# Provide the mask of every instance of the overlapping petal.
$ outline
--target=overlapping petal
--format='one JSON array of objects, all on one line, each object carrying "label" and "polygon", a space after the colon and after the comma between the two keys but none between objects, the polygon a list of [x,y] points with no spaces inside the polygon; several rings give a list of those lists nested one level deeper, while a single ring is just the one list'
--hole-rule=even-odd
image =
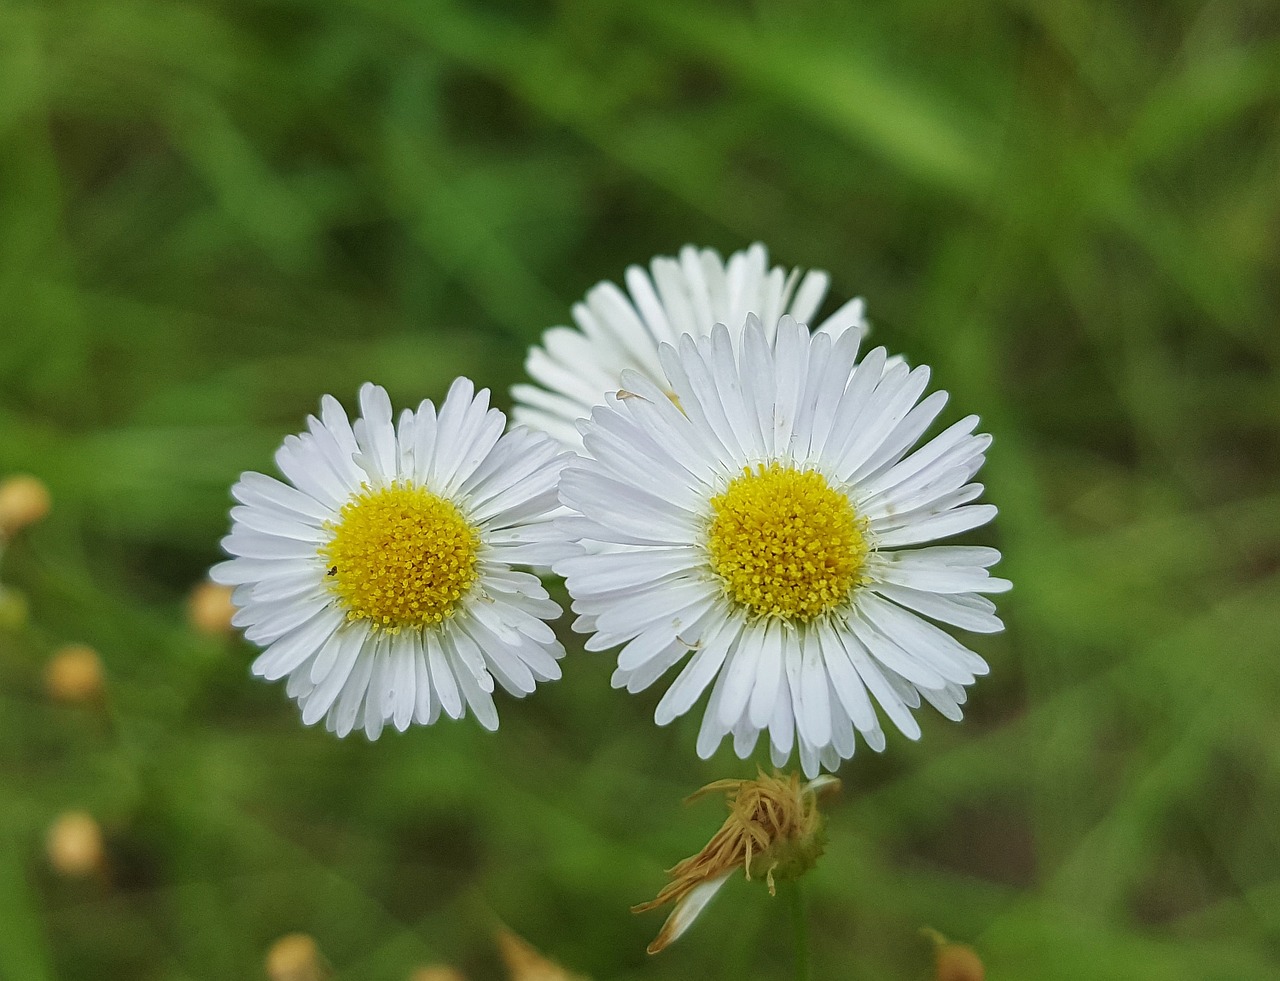
[{"label": "overlapping petal", "polygon": [[[783,314],[809,324],[826,296],[830,277],[816,269],[805,273],[769,265],[766,247],[757,243],[724,259],[714,250],[685,246],[676,257],[653,258],[648,270],[635,265],[626,270],[626,291],[612,282],[598,283],[572,311],[575,327],[554,327],[529,352],[525,367],[535,384],[516,385],[514,419],[549,434],[576,451],[583,446],[577,424],[610,393],[619,390],[621,374],[629,368],[660,384],[664,375],[659,352],[661,344],[677,344],[682,336],[705,337],[715,324],[729,324],[739,332],[748,315],[755,315],[771,332]],[[845,303],[821,323],[817,331],[838,336],[848,331],[859,337],[867,330],[862,299],[856,298]]]}]

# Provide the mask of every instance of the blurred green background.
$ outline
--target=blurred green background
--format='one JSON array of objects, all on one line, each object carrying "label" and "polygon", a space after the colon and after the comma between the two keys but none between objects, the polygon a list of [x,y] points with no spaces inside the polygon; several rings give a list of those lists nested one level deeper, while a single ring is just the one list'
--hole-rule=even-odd
[{"label": "blurred green background", "polygon": [[[523,702],[504,699],[496,736],[467,720],[366,742],[303,729],[281,687],[249,680],[249,646],[195,633],[183,617],[187,592],[219,554],[231,484],[242,469],[271,470],[270,453],[327,391],[351,404],[360,381],[380,380],[400,405],[441,394],[463,372],[505,397],[530,344],[594,283],[691,241],[729,251],[762,239],[777,262],[831,270],[834,300],[866,295],[877,341],[928,364],[954,397],[944,422],[976,410],[996,439],[984,476],[1001,518],[974,537],[1005,549],[1007,634],[975,640],[992,665],[962,726],[923,712],[924,738],[846,763],[826,856],[809,881],[818,978],[919,979],[929,976],[924,924],[978,947],[993,979],[1273,979],[1280,976],[1280,331],[1280,7],[1271,2],[1139,3],[1063,0],[841,3],[819,0],[462,3],[433,0],[0,0],[0,473],[33,472],[52,488],[54,511],[7,549],[0,576],[28,599],[29,619],[0,628],[0,978],[255,979],[268,944],[288,930],[311,932],[342,979],[399,979],[433,959],[461,964],[473,978],[501,977],[490,934],[499,918],[564,964],[596,978],[787,978],[790,958],[786,912],[759,887],[732,882],[684,940],[656,959],[643,952],[663,917],[628,913],[721,823],[718,804],[678,805],[700,783],[753,771],[726,749],[705,765],[693,756],[696,717],[659,731],[650,720],[661,687],[639,698],[609,690],[610,656],[570,652],[565,679]],[[90,810],[106,833],[107,872],[80,882],[53,875],[44,856],[44,829],[65,809]],[[100,709],[54,705],[41,683],[49,652],[71,640],[99,649],[109,678]]]}]

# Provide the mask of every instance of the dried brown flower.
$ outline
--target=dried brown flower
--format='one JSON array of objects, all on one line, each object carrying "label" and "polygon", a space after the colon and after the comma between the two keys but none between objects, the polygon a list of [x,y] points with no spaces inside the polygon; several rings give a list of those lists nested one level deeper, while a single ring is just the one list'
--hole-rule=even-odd
[{"label": "dried brown flower", "polygon": [[644,912],[675,902],[675,907],[647,952],[656,954],[682,935],[736,868],[743,868],[746,879],[764,877],[772,896],[776,893],[775,878],[795,879],[812,868],[824,847],[823,818],[817,807],[817,794],[840,785],[834,776],[826,775],[804,784],[797,773],[768,775],[759,770],[755,780],[720,780],[703,787],[688,798],[686,803],[723,790],[730,816],[703,849],[667,871],[671,879],[654,900],[633,907],[633,912]]}]

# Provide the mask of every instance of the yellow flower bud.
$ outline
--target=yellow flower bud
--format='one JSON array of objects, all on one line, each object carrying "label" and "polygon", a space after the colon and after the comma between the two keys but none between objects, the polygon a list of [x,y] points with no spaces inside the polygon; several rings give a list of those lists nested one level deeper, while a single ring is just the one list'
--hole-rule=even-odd
[{"label": "yellow flower bud", "polygon": [[292,933],[281,937],[269,948],[265,960],[265,971],[271,981],[323,981],[330,976],[315,939],[305,933]]},{"label": "yellow flower bud", "polygon": [[921,932],[935,944],[935,981],[985,981],[985,968],[982,961],[972,947],[951,942],[936,930],[925,928]]},{"label": "yellow flower bud", "polygon": [[89,876],[103,868],[105,854],[101,831],[98,824],[92,816],[83,811],[71,811],[60,815],[49,828],[46,834],[46,852],[49,863],[53,870],[60,875],[71,878],[81,878]]},{"label": "yellow flower bud", "polygon": [[231,618],[235,612],[235,608],[231,601],[232,588],[206,581],[196,585],[188,597],[187,612],[188,621],[197,632],[213,636],[230,634],[232,630]]},{"label": "yellow flower bud", "polygon": [[103,695],[105,678],[101,659],[95,650],[85,644],[68,644],[56,651],[45,667],[45,689],[50,698],[60,701],[75,704],[84,704],[98,700]]},{"label": "yellow flower bud", "polygon": [[34,476],[22,474],[9,477],[0,482],[0,534],[8,536],[27,526],[37,522],[47,515],[51,506],[50,494],[45,484]]}]

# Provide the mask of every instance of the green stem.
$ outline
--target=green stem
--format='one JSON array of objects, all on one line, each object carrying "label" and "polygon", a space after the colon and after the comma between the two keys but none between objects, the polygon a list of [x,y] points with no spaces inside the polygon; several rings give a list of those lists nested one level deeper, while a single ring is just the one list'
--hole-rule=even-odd
[{"label": "green stem", "polygon": [[793,931],[795,977],[797,981],[811,981],[807,913],[801,881],[797,879],[780,883],[786,894]]}]

